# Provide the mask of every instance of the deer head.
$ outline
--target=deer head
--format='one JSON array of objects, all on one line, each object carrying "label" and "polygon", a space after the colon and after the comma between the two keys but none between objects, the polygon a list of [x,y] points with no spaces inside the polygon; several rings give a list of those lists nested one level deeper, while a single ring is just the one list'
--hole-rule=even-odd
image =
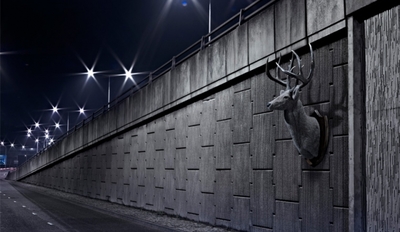
[{"label": "deer head", "polygon": [[[299,97],[299,90],[303,87],[307,85],[311,80],[314,68],[314,58],[312,49],[311,44],[309,44],[311,53],[311,65],[310,72],[307,78],[304,77],[302,71],[301,60],[297,54],[292,50],[292,58],[290,62],[289,66],[287,70],[283,69],[280,65],[280,57],[276,65],[277,65],[276,72],[276,77],[274,77],[270,74],[267,59],[266,66],[266,73],[269,78],[275,82],[281,85],[286,87],[285,90],[280,90],[280,95],[273,100],[268,103],[267,106],[270,110],[285,110],[294,108],[297,104]],[[297,67],[293,66],[294,58],[296,58],[298,66],[298,74],[294,73],[293,70]],[[287,75],[286,82],[280,78],[279,71],[281,71]],[[291,81],[292,77],[296,79],[296,85],[293,87],[291,87]],[[298,83],[301,82],[301,84]]]},{"label": "deer head", "polygon": [[[298,55],[292,50],[292,60],[291,58],[287,71],[280,66],[280,57],[276,65],[276,77],[273,77],[270,73],[268,63],[268,59],[266,65],[266,75],[275,82],[285,87],[285,89],[281,91],[279,96],[267,104],[268,108],[272,110],[283,110],[285,123],[292,137],[295,146],[300,154],[304,157],[311,166],[315,166],[319,164],[323,158],[327,147],[329,135],[329,126],[327,116],[321,116],[318,111],[315,111],[313,115],[310,116],[306,114],[303,106],[299,98],[299,93],[300,89],[308,84],[313,76],[314,64],[314,57],[311,45],[310,44],[311,58],[310,72],[306,78],[303,75],[301,61]],[[280,71],[287,75],[286,80],[282,80],[279,75]],[[297,68],[293,65],[295,58],[297,61]],[[295,79],[295,84],[292,88],[292,79]]]}]

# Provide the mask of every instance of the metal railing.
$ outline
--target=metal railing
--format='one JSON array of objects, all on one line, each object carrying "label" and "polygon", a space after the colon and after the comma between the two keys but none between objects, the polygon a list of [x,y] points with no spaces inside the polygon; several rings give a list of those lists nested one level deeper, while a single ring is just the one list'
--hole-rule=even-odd
[{"label": "metal railing", "polygon": [[21,164],[21,166],[28,161],[36,157],[45,151],[51,146],[55,145],[81,127],[107,112],[119,104],[125,99],[139,91],[153,81],[170,71],[176,66],[182,63],[200,51],[204,49],[232,31],[236,28],[256,15],[260,12],[273,4],[277,0],[257,0],[246,7],[219,26],[207,34],[183,51],[175,56],[157,69],[153,71],[136,85],[127,90],[96,111],[90,116],[77,124],[72,128],[56,139],[58,140],[52,144],[45,147],[36,154]]}]

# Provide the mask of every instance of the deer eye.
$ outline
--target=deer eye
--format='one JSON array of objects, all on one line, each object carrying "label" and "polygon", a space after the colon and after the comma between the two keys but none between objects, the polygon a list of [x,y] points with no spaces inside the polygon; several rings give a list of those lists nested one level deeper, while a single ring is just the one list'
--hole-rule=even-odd
[{"label": "deer eye", "polygon": [[289,97],[288,96],[284,96],[284,99],[289,99]]}]

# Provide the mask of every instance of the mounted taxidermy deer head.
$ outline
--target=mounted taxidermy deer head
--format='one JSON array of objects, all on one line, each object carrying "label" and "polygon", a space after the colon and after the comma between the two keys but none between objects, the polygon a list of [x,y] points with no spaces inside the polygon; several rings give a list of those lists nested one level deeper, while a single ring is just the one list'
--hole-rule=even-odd
[{"label": "mounted taxidermy deer head", "polygon": [[[323,117],[316,111],[310,116],[305,113],[302,103],[299,99],[300,90],[310,82],[313,76],[314,66],[314,57],[311,44],[309,44],[311,58],[310,71],[306,79],[303,75],[301,60],[299,56],[292,50],[292,60],[291,58],[287,71],[280,66],[280,58],[276,65],[276,77],[273,77],[270,73],[268,63],[268,59],[266,63],[266,75],[275,82],[285,87],[285,90],[281,90],[280,95],[268,103],[267,106],[270,110],[284,110],[284,119],[291,135],[295,146],[300,154],[305,157],[307,161],[311,166],[315,166],[322,161],[328,144],[328,128],[328,121],[326,116]],[[279,73],[280,71],[287,75],[286,81],[281,79]],[[298,67],[293,66],[294,58],[297,60]],[[295,78],[295,84],[292,88],[292,78]],[[293,72],[297,69],[298,73]]]}]

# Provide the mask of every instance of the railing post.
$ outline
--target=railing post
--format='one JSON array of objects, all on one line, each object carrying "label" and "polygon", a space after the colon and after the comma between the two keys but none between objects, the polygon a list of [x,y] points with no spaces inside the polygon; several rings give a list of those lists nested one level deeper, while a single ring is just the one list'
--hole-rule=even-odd
[{"label": "railing post", "polygon": [[173,56],[171,62],[171,70],[175,68],[176,61],[174,60],[176,59],[175,56]]},{"label": "railing post", "polygon": [[239,26],[242,25],[243,21],[243,9],[240,10],[239,21]]},{"label": "railing post", "polygon": [[150,72],[149,77],[149,83],[151,84],[153,80],[153,76],[152,72]]},{"label": "railing post", "polygon": [[205,36],[202,36],[201,41],[200,51],[201,49],[202,51],[205,47]]}]

